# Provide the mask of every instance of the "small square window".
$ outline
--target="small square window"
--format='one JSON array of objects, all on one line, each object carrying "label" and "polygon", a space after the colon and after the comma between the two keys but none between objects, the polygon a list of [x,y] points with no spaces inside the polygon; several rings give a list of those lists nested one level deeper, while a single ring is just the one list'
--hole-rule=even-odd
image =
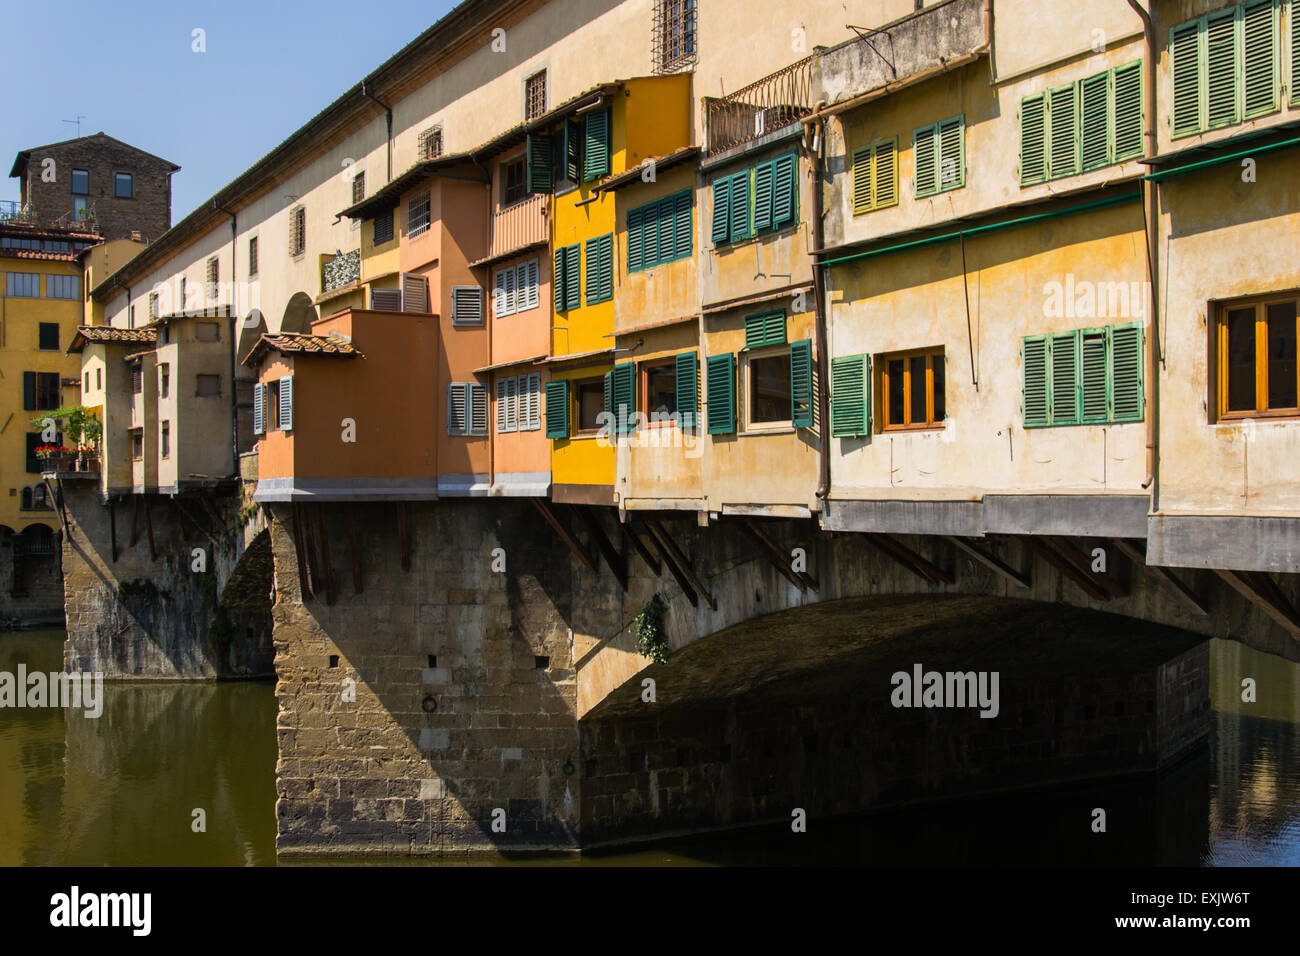
[{"label": "small square window", "polygon": [[525,161],[522,157],[518,159],[503,163],[501,176],[502,186],[502,205],[506,206],[526,198],[527,194],[525,178]]},{"label": "small square window", "polygon": [[168,421],[161,423],[160,437],[161,458],[170,458],[170,427]]},{"label": "small square window", "polygon": [[159,398],[168,398],[170,393],[170,369],[169,364],[163,364],[158,366],[159,372]]},{"label": "small square window", "polygon": [[131,441],[132,457],[133,461],[139,461],[143,459],[143,433],[141,429],[135,429],[130,432]]},{"label": "small square window", "polygon": [[258,237],[254,236],[249,239],[249,269],[248,273],[250,277],[258,274]]},{"label": "small square window", "polygon": [[88,196],[90,191],[89,174],[88,170],[80,169],[73,169],[71,175],[71,193],[76,196]]},{"label": "small square window", "polygon": [[197,322],[195,328],[196,340],[203,342],[213,342],[220,341],[220,327],[218,323],[212,322]]},{"label": "small square window", "polygon": [[379,245],[392,241],[394,237],[394,210],[390,209],[385,212],[376,215],[373,221],[373,231],[372,244]]},{"label": "small square window", "polygon": [[944,354],[942,348],[915,352],[881,356],[876,364],[880,371],[881,379],[882,431],[942,427],[946,414],[946,392]]},{"label": "small square window", "polygon": [[59,327],[57,323],[47,323],[43,322],[39,324],[39,343],[38,348],[41,350],[57,350],[59,347]]},{"label": "small square window", "polygon": [[577,408],[576,420],[578,433],[594,434],[600,429],[599,416],[605,411],[603,378],[594,378],[574,383],[573,391]]},{"label": "small square window", "polygon": [[639,394],[642,406],[640,410],[649,425],[666,424],[677,411],[676,367],[674,359],[664,362],[647,363],[641,366],[641,380]]},{"label": "small square window", "polygon": [[200,397],[218,397],[221,393],[221,376],[216,374],[199,374],[197,377],[197,385],[196,394]]},{"label": "small square window", "polygon": [[352,181],[352,204],[359,203],[365,199],[365,172],[362,170],[354,173]]},{"label": "small square window", "polygon": [[115,174],[115,198],[133,198],[133,175],[129,173],[122,173],[120,172]]},{"label": "small square window", "polygon": [[546,112],[547,90],[547,75],[546,70],[541,70],[525,79],[524,98],[525,103],[524,116],[526,122],[540,117]]},{"label": "small square window", "polygon": [[408,238],[414,238],[423,234],[429,230],[431,223],[431,216],[430,193],[424,193],[411,199],[408,204]]}]

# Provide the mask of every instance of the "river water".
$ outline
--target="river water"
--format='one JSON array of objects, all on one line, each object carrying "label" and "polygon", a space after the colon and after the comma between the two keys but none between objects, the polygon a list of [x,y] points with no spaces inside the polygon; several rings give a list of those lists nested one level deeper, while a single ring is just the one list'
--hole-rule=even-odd
[{"label": "river water", "polygon": [[[637,850],[563,858],[556,863],[623,865],[866,863],[1091,863],[1181,865],[1300,865],[1300,666],[1228,641],[1210,642],[1212,712],[1208,748],[1159,775],[938,804],[811,823],[806,833],[794,835],[781,826]],[[0,865],[275,865],[275,703],[270,683],[105,684],[102,717],[53,709],[0,709]],[[61,669],[62,631],[0,633],[0,671]],[[1108,809],[1108,833],[1095,835],[1084,822],[1097,805]],[[1242,703],[1241,678],[1249,675],[1257,684],[1255,703]],[[474,862],[508,865],[514,861],[499,857]]]}]

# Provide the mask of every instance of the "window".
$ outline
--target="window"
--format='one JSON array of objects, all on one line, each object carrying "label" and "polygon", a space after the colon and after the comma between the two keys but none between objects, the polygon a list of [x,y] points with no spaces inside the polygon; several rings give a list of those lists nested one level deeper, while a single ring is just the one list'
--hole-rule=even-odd
[{"label": "window", "polygon": [[80,219],[87,218],[91,208],[88,200],[84,197],[74,197],[74,217]]},{"label": "window", "polygon": [[80,275],[46,275],[46,294],[48,298],[74,300],[80,300]]},{"label": "window", "polygon": [[774,352],[748,356],[747,422],[750,426],[761,425],[789,425],[792,420],[791,389],[791,371],[788,353],[784,348]]},{"label": "window", "polygon": [[187,281],[185,276],[181,276],[179,280],[179,297],[182,313],[186,310],[187,304],[186,300],[187,294]]},{"label": "window", "polygon": [[24,410],[50,410],[60,407],[61,387],[60,374],[54,373],[23,371]]},{"label": "window", "polygon": [[89,392],[91,388],[91,379],[90,372],[86,371],[84,374],[84,384],[83,389],[85,392]]},{"label": "window", "polygon": [[1136,62],[1088,76],[1074,83],[1022,99],[1020,109],[1020,182],[1024,186],[1100,168],[1142,155],[1142,63]]},{"label": "window", "polygon": [[215,322],[209,322],[201,321],[195,323],[195,337],[197,341],[204,342],[215,342],[220,341],[220,325]]},{"label": "window", "polygon": [[394,210],[390,208],[386,211],[376,215],[373,221],[373,236],[372,241],[375,246],[392,241],[394,237]]},{"label": "window", "polygon": [[89,171],[84,169],[77,169],[73,168],[71,175],[71,193],[75,196],[84,196],[89,195],[90,191]]},{"label": "window", "polygon": [[143,459],[143,433],[142,429],[134,429],[129,432],[131,443],[131,453],[133,461],[139,461]]},{"label": "window", "polygon": [[627,271],[632,272],[692,256],[693,231],[690,190],[629,210],[627,214]]},{"label": "window", "polygon": [[1140,326],[1132,324],[1025,337],[1022,342],[1023,390],[1023,415],[1025,428],[1085,424],[1098,424],[1142,421],[1144,408],[1142,354],[1143,334]]},{"label": "window", "polygon": [[541,117],[546,112],[547,90],[547,83],[546,70],[542,70],[526,78],[524,82],[524,118],[525,122]]},{"label": "window", "polygon": [[897,137],[891,139],[877,141],[854,151],[852,157],[852,209],[854,215],[898,205]]},{"label": "window", "polygon": [[258,275],[258,237],[254,236],[249,239],[248,244],[248,255],[249,263],[248,274],[250,277]]},{"label": "window", "polygon": [[715,246],[747,239],[757,234],[786,227],[797,221],[797,161],[795,152],[784,155],[715,181],[712,188],[712,239]]},{"label": "window", "polygon": [[7,272],[6,293],[8,297],[24,297],[37,298],[40,294],[40,284],[39,273],[23,273]]},{"label": "window", "polygon": [[133,198],[133,174],[119,172],[115,174],[115,198]]},{"label": "window", "polygon": [[944,351],[940,348],[884,355],[878,361],[881,377],[882,416],[881,427],[883,431],[906,430],[941,427],[946,416]]},{"label": "window", "polygon": [[600,416],[606,409],[604,380],[599,377],[572,382],[574,387],[576,434],[595,435],[601,428]]},{"label": "window", "polygon": [[494,316],[502,317],[537,308],[540,303],[539,260],[534,258],[514,265],[501,268],[494,273],[493,302]]},{"label": "window", "polygon": [[289,252],[291,256],[301,255],[305,249],[305,207],[298,206],[290,210],[289,243]]},{"label": "window", "polygon": [[141,362],[137,361],[132,363],[131,368],[131,387],[133,395],[139,395],[143,393],[143,375]]},{"label": "window", "polygon": [[26,443],[26,463],[25,468],[26,472],[40,474],[43,470],[43,466],[39,457],[36,453],[36,449],[46,444],[39,432],[30,432],[25,435]]},{"label": "window", "polygon": [[1300,298],[1292,294],[1239,301],[1217,305],[1213,344],[1217,417],[1221,420],[1279,416],[1300,416],[1300,401],[1297,377],[1297,317],[1300,313]]},{"label": "window", "polygon": [[502,205],[506,206],[524,199],[528,194],[525,179],[525,161],[522,157],[502,164]]},{"label": "window", "polygon": [[168,363],[158,365],[159,379],[159,389],[158,393],[160,398],[168,398],[170,394],[170,368]]},{"label": "window", "polygon": [[646,422],[649,426],[667,424],[678,411],[677,404],[677,373],[675,359],[643,363],[640,367],[639,408]]},{"label": "window", "polygon": [[557,248],[554,254],[553,293],[555,311],[563,311],[580,307],[580,247],[577,243],[568,246]]},{"label": "window", "polygon": [[43,251],[59,254],[67,254],[72,252],[72,246],[70,242],[57,240],[42,240],[40,246]]},{"label": "window", "polygon": [[587,240],[586,247],[587,274],[586,281],[587,293],[586,304],[591,305],[613,300],[613,234],[607,234]]},{"label": "window", "polygon": [[583,181],[588,182],[609,174],[611,167],[611,138],[612,116],[611,108],[607,107],[595,110],[585,115],[582,154]]},{"label": "window", "polygon": [[97,367],[96,372],[96,389],[102,389],[103,386],[102,381],[102,369]]},{"label": "window", "polygon": [[481,288],[477,286],[452,286],[452,326],[468,326],[481,325],[483,321],[483,293]]},{"label": "window", "polygon": [[959,115],[914,131],[913,153],[914,161],[914,186],[916,198],[922,198],[964,186],[965,163],[964,152],[964,115]]},{"label": "window", "polygon": [[0,248],[39,251],[41,247],[41,240],[16,237],[6,236],[0,239]]},{"label": "window", "polygon": [[263,385],[263,413],[266,432],[280,429],[280,397],[281,393],[280,380],[277,379]]},{"label": "window", "polygon": [[221,395],[221,376],[217,374],[200,374],[196,376],[196,395],[200,397],[216,397]]},{"label": "window", "polygon": [[421,131],[418,138],[418,155],[421,160],[431,160],[440,157],[443,152],[442,126],[434,126]]},{"label": "window", "polygon": [[496,426],[498,433],[538,430],[541,426],[541,386],[539,373],[530,373],[518,376],[499,378],[496,384]]},{"label": "window", "polygon": [[694,64],[697,58],[696,43],[696,0],[656,0],[654,11],[654,71],[658,73],[672,72]]},{"label": "window", "polygon": [[409,200],[408,207],[408,238],[415,238],[430,230],[431,218],[430,193],[426,192]]},{"label": "window", "polygon": [[352,180],[352,204],[360,203],[365,197],[365,171],[361,170],[354,173]]},{"label": "window", "polygon": [[219,261],[217,257],[210,257],[206,262],[206,296],[209,301],[214,301],[217,297],[219,278]]},{"label": "window", "polygon": [[43,322],[38,324],[38,348],[41,350],[57,350],[59,347],[59,327],[58,323],[47,323]]},{"label": "window", "polygon": [[290,431],[293,427],[293,376],[287,376],[265,383],[254,383],[253,424],[254,434],[260,435],[275,430]]},{"label": "window", "polygon": [[148,300],[148,318],[151,323],[158,318],[159,293],[155,291],[149,293]]},{"label": "window", "polygon": [[[1169,43],[1171,87],[1170,123],[1174,139],[1231,125],[1278,110],[1279,61],[1278,12],[1276,0],[1256,0],[1206,15],[1171,28]],[[1293,5],[1288,12],[1292,19],[1290,37],[1292,73],[1296,74],[1296,45],[1299,38]],[[1292,83],[1291,97],[1294,104],[1298,92]]]},{"label": "window", "polygon": [[161,422],[160,437],[161,457],[165,459],[170,457],[170,427],[169,422]]},{"label": "window", "polygon": [[478,383],[449,383],[448,388],[447,435],[486,435],[488,431],[488,392],[486,386]]}]

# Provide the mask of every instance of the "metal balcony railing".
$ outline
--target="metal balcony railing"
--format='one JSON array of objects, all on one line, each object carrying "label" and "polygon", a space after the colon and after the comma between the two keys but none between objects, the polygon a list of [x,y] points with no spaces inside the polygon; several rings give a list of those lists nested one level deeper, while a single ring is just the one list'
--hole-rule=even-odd
[{"label": "metal balcony railing", "polygon": [[814,54],[792,64],[726,96],[706,99],[706,125],[709,156],[718,153],[787,126],[812,112]]},{"label": "metal balcony railing", "polygon": [[22,203],[14,201],[0,201],[0,222],[15,222],[33,224],[37,223],[37,215],[31,203]]}]

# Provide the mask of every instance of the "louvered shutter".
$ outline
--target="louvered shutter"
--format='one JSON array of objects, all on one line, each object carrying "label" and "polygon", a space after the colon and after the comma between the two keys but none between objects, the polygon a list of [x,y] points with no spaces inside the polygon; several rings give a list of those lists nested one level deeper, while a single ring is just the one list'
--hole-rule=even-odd
[{"label": "louvered shutter", "polygon": [[526,141],[526,161],[525,178],[529,194],[552,192],[553,187],[552,150],[549,133],[528,133]]},{"label": "louvered shutter", "polygon": [[863,147],[853,152],[852,163],[852,207],[854,215],[867,212],[874,208],[874,179],[875,151],[872,147]]},{"label": "louvered shutter", "polygon": [[500,269],[494,274],[493,297],[493,307],[494,315],[499,318],[511,314],[510,299],[507,291],[510,278],[513,274],[513,267]]},{"label": "louvered shutter", "polygon": [[279,406],[278,413],[280,430],[289,431],[293,429],[293,376],[286,376],[279,379]]},{"label": "louvered shutter", "polygon": [[690,192],[686,191],[679,194],[669,200],[673,205],[673,219],[674,245],[673,258],[686,258],[692,255],[693,245],[692,196]]},{"label": "louvered shutter", "polygon": [[670,197],[656,204],[658,225],[658,237],[657,262],[661,263],[673,260],[676,240],[675,226],[673,214],[674,210],[674,199]]},{"label": "louvered shutter", "polygon": [[402,292],[401,297],[401,307],[403,311],[415,313],[429,313],[427,278],[420,276],[404,273],[401,277]]},{"label": "louvered shutter", "polygon": [[470,397],[470,433],[476,435],[488,435],[489,409],[488,392],[486,386],[476,383],[472,383],[467,386]]},{"label": "louvered shutter", "polygon": [[1022,99],[1020,116],[1021,138],[1020,163],[1020,179],[1022,186],[1037,184],[1047,180],[1047,157],[1046,94],[1039,95]]},{"label": "louvered shutter", "polygon": [[1278,63],[1277,16],[1273,0],[1262,1],[1242,5],[1243,97],[1243,114],[1246,119],[1272,112],[1277,108]]},{"label": "louvered shutter", "polygon": [[1048,344],[1046,336],[1033,336],[1022,339],[1023,397],[1022,413],[1025,428],[1050,425],[1049,408]]},{"label": "louvered shutter", "polygon": [[1118,162],[1141,156],[1144,152],[1142,88],[1143,80],[1141,60],[1118,68],[1113,71],[1113,126],[1112,137],[1114,161]]},{"label": "louvered shutter", "polygon": [[645,263],[644,254],[644,224],[646,207],[629,210],[627,216],[627,252],[626,256],[627,268],[629,272],[641,269]]},{"label": "louvered shutter", "polygon": [[581,152],[582,136],[581,121],[575,118],[568,118],[565,123],[565,167],[564,176],[569,182],[577,183],[581,172]]},{"label": "louvered shutter", "polygon": [[869,435],[871,430],[870,402],[870,357],[865,355],[835,356],[831,361],[831,435],[838,437],[852,437]]},{"label": "louvered shutter", "polygon": [[565,267],[567,259],[565,249],[561,247],[556,249],[554,253],[553,278],[552,282],[553,292],[553,303],[555,311],[563,311],[566,307],[566,298],[564,293],[565,285]]},{"label": "louvered shutter", "polygon": [[1143,329],[1139,326],[1132,325],[1110,329],[1111,349],[1112,403],[1111,420],[1118,422],[1142,421],[1144,412],[1143,371]]},{"label": "louvered shutter", "polygon": [[708,356],[706,364],[707,372],[707,417],[709,434],[727,434],[735,432],[736,412],[735,395],[734,353]]},{"label": "louvered shutter", "polygon": [[771,312],[754,314],[745,317],[746,349],[752,349],[768,345],[783,344],[787,341],[786,334],[786,313],[782,310]]},{"label": "louvered shutter", "polygon": [[547,439],[567,438],[569,434],[568,419],[569,406],[568,395],[568,380],[549,381],[546,385],[546,435]]},{"label": "louvered shutter", "polygon": [[452,326],[481,325],[483,320],[483,305],[482,288],[475,286],[453,286],[452,291]]},{"label": "louvered shutter", "polygon": [[612,371],[613,408],[618,432],[627,433],[634,431],[634,415],[636,411],[636,399],[635,388],[636,368],[633,362],[617,364]]},{"label": "louvered shutter", "polygon": [[1104,72],[1082,79],[1079,84],[1080,116],[1080,166],[1084,172],[1107,166],[1110,161],[1110,141],[1111,124],[1109,113],[1111,73]]},{"label": "louvered shutter", "polygon": [[711,237],[715,246],[728,243],[730,234],[730,179],[725,178],[715,181],[712,187],[712,214]]},{"label": "louvered shutter", "polygon": [[1170,49],[1171,63],[1171,99],[1172,131],[1174,136],[1186,135],[1197,131],[1201,126],[1201,104],[1203,97],[1200,66],[1202,58],[1198,21],[1175,28],[1171,31]]},{"label": "louvered shutter", "polygon": [[1076,173],[1078,168],[1077,106],[1075,84],[1048,91],[1049,137],[1049,174],[1052,179]]},{"label": "louvered shutter", "polygon": [[1081,357],[1080,361],[1081,377],[1081,421],[1085,423],[1105,423],[1109,414],[1109,395],[1110,379],[1108,365],[1108,334],[1106,329],[1085,331],[1081,333]]},{"label": "louvered shutter", "polygon": [[496,383],[496,428],[498,433],[504,433],[510,430],[507,425],[506,392],[506,385],[507,379],[503,377],[498,379]]},{"label": "louvered shutter", "polygon": [[265,433],[264,410],[264,386],[259,382],[255,382],[253,389],[253,426],[254,434],[260,435]]},{"label": "louvered shutter", "polygon": [[914,161],[914,185],[916,198],[923,198],[934,194],[938,189],[937,152],[937,126],[932,125],[915,130],[913,147]]},{"label": "louvered shutter", "polygon": [[797,205],[796,155],[792,153],[779,157],[773,161],[773,172],[772,227],[779,228],[794,223]]},{"label": "louvered shutter", "polygon": [[609,107],[588,113],[585,118],[583,152],[583,180],[587,182],[610,173],[610,137],[611,113]]},{"label": "louvered shutter", "polygon": [[613,376],[612,371],[603,374],[603,409],[606,415],[607,423],[601,430],[606,434],[612,434],[617,425],[617,416],[614,409]]},{"label": "louvered shutter", "polygon": [[753,227],[755,234],[773,228],[773,195],[775,162],[766,162],[755,167],[754,176]]},{"label": "louvered shutter", "polygon": [[532,259],[522,263],[518,270],[518,287],[516,291],[516,311],[522,311],[537,308],[540,302],[539,259]]},{"label": "louvered shutter", "polygon": [[573,244],[565,249],[565,309],[571,309],[578,308],[581,303],[580,298],[580,244]]},{"label": "louvered shutter", "polygon": [[1079,419],[1078,360],[1078,335],[1075,331],[1051,335],[1049,354],[1051,374],[1051,425],[1077,424]]},{"label": "louvered shutter", "polygon": [[1238,123],[1238,77],[1239,69],[1236,43],[1235,10],[1230,10],[1206,18],[1206,125],[1209,130]]},{"label": "louvered shutter", "polygon": [[540,426],[541,384],[540,373],[530,373],[521,380],[526,379],[527,391],[527,397],[525,405],[525,422],[520,427],[525,430],[538,430]]},{"label": "louvered shutter", "polygon": [[814,423],[811,339],[802,339],[790,344],[792,425],[797,428],[812,428]]},{"label": "louvered shutter", "polygon": [[1291,0],[1287,10],[1288,30],[1289,68],[1288,97],[1291,105],[1300,105],[1300,0]]},{"label": "louvered shutter", "polygon": [[401,311],[402,303],[402,292],[397,289],[371,289],[371,309],[378,311]]},{"label": "louvered shutter", "polygon": [[450,383],[447,387],[447,434],[453,436],[466,434],[467,397],[467,386],[462,383]]},{"label": "louvered shutter", "polygon": [[606,235],[587,240],[587,304],[590,305],[611,300],[613,296],[613,235]]},{"label": "louvered shutter", "polygon": [[879,209],[895,205],[898,200],[897,177],[897,139],[891,139],[876,144],[874,152],[873,187],[873,198],[874,208]]},{"label": "louvered shutter", "polygon": [[24,410],[35,410],[37,402],[37,381],[35,372],[25,371],[23,374],[23,394]]},{"label": "louvered shutter", "polygon": [[751,228],[751,211],[750,170],[732,177],[730,191],[730,240],[734,242],[748,238],[753,234]]},{"label": "louvered shutter", "polygon": [[643,207],[643,241],[642,264],[647,267],[656,264],[659,260],[661,217],[662,210],[659,202]]},{"label": "louvered shutter", "polygon": [[694,426],[698,415],[698,351],[679,353],[675,358],[676,409],[680,417],[682,427],[688,428]]},{"label": "louvered shutter", "polygon": [[518,267],[512,267],[505,270],[505,293],[507,314],[513,314],[519,312],[519,272]]},{"label": "louvered shutter", "polygon": [[514,377],[505,378],[505,388],[504,393],[506,409],[505,414],[505,421],[506,431],[511,432],[517,431],[519,422],[518,405],[518,379]]}]

